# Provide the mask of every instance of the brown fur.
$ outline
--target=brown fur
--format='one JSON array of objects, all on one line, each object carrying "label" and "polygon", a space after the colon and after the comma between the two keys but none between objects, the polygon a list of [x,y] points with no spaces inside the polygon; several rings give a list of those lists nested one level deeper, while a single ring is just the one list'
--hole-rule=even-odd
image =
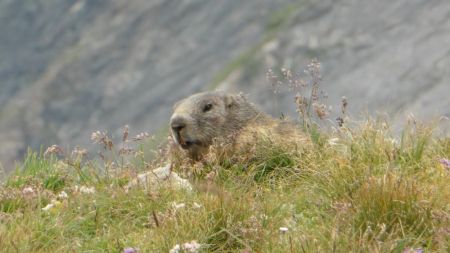
[{"label": "brown fur", "polygon": [[225,143],[229,151],[239,152],[249,147],[251,143],[254,143],[256,138],[261,137],[280,142],[294,138],[300,137],[305,140],[303,134],[294,124],[275,119],[260,111],[242,95],[231,94],[215,91],[217,92],[207,92],[195,94],[182,100],[174,105],[174,112],[170,121],[172,132],[172,137],[181,148],[185,150],[189,158],[196,160],[200,160],[208,151],[211,145],[218,142]]}]

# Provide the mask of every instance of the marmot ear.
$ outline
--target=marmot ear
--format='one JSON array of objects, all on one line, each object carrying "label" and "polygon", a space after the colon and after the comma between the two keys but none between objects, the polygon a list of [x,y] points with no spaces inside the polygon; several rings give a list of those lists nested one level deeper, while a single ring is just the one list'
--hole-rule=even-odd
[{"label": "marmot ear", "polygon": [[237,100],[237,96],[233,95],[230,95],[228,94],[224,96],[225,107],[230,108],[238,105]]}]

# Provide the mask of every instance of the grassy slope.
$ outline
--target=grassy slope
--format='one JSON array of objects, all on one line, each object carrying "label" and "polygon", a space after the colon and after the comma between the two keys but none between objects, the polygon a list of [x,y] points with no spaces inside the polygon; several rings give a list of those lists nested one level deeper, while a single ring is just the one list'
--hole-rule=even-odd
[{"label": "grassy slope", "polygon": [[[143,166],[117,166],[105,174],[103,163],[95,163],[92,159],[83,161],[75,159],[68,165],[66,159],[46,158],[31,152],[26,158],[21,170],[12,175],[0,189],[0,249],[5,252],[120,252],[126,247],[140,248],[140,252],[168,252],[174,245],[195,240],[203,245],[202,252],[244,252],[247,248],[254,252],[402,252],[406,248],[422,248],[429,252],[448,252],[450,243],[450,171],[439,162],[439,158],[450,158],[450,140],[433,137],[429,128],[415,126],[405,130],[400,142],[393,141],[385,123],[367,122],[351,129],[343,128],[332,134],[314,134],[314,146],[309,148],[288,149],[265,142],[260,143],[250,159],[235,163],[231,161],[209,161],[196,167],[190,178],[196,189],[190,192],[166,188],[152,194],[136,188],[127,192],[122,188],[136,170],[143,170]],[[75,186],[95,187],[95,193],[81,193]],[[48,211],[40,210],[54,199],[59,199],[56,206]],[[105,163],[112,168],[111,161],[121,164],[121,157],[107,158]],[[68,193],[68,199],[56,197],[62,190]],[[175,208],[173,202],[184,203],[185,207]],[[288,227],[288,232],[281,233],[279,227]]]}]

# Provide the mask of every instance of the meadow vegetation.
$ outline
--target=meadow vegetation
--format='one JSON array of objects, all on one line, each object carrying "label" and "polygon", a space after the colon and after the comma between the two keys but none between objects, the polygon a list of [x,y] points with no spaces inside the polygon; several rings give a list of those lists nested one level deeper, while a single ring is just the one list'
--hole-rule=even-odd
[{"label": "meadow vegetation", "polygon": [[99,145],[98,157],[78,147],[72,152],[53,146],[43,152],[30,151],[15,171],[0,188],[0,249],[4,252],[423,252],[448,252],[450,243],[450,138],[435,134],[433,127],[411,118],[400,137],[393,134],[387,121],[382,118],[354,122],[345,115],[347,101],[343,99],[341,116],[334,125],[325,129],[314,122],[326,117],[328,108],[321,101],[327,97],[319,89],[320,78],[318,62],[313,62],[306,71],[307,78],[302,81],[287,70],[280,71],[280,78],[270,70],[267,77],[275,87],[286,84],[294,91],[296,104],[303,121],[299,124],[312,139],[312,145],[305,145],[286,135],[285,145],[275,145],[270,139],[260,138],[250,152],[222,158],[212,146],[210,155],[201,162],[178,161],[173,169],[192,183],[194,191],[181,190],[168,186],[151,192],[140,188],[127,189],[125,185],[139,173],[161,166],[170,159],[170,150],[162,146],[150,154],[146,148],[153,138],[144,132],[130,139],[128,126],[116,144],[106,132],[94,132],[91,139]]}]

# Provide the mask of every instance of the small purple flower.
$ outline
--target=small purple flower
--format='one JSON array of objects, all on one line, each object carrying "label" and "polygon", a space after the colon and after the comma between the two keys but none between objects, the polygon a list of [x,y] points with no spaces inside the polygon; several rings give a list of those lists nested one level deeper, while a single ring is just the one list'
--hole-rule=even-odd
[{"label": "small purple flower", "polygon": [[134,248],[130,247],[128,247],[124,249],[123,252],[124,253],[138,253],[138,250]]},{"label": "small purple flower", "polygon": [[445,158],[441,158],[440,160],[439,158],[439,162],[447,168],[450,168],[450,160]]},{"label": "small purple flower", "polygon": [[424,252],[422,248],[408,248],[404,249],[403,253],[422,253]]}]

